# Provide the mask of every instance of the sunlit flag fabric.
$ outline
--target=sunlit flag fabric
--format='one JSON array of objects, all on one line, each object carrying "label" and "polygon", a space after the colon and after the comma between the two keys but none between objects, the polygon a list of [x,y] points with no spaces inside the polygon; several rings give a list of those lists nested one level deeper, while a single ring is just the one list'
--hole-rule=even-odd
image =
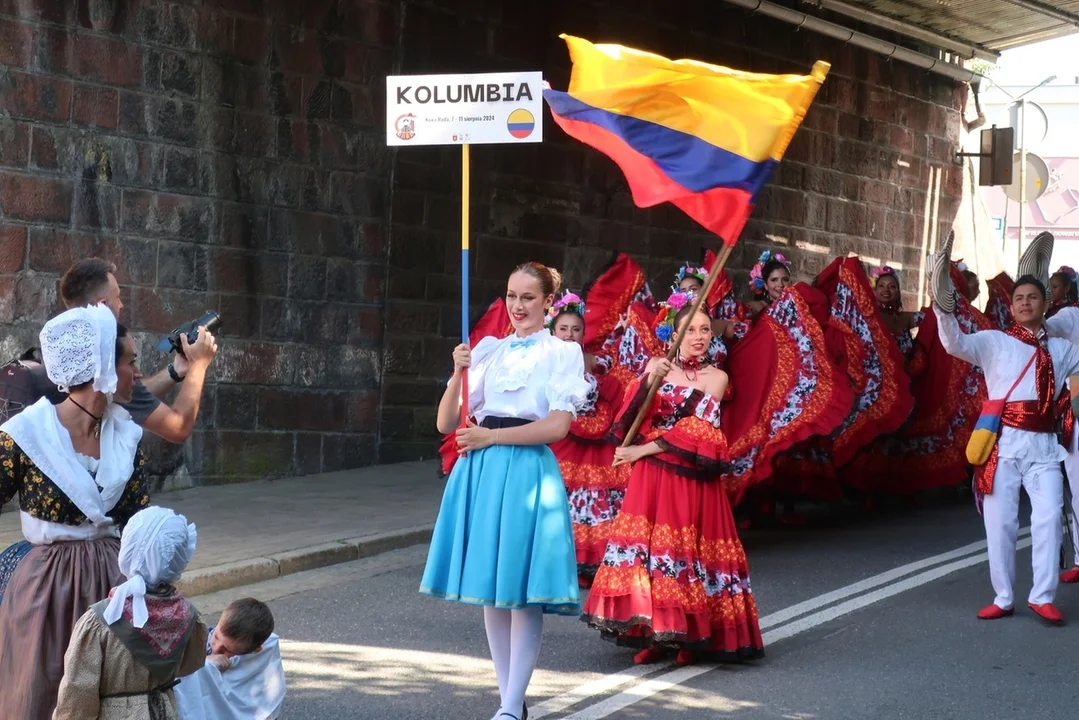
[{"label": "sunlit flag fabric", "polygon": [[817,61],[810,75],[775,75],[744,72],[691,60],[671,60],[657,55],[617,45],[594,43],[564,34],[573,65],[569,89],[565,92],[545,88],[544,96],[558,125],[570,136],[608,155],[623,170],[637,207],[650,207],[667,201],[674,204],[700,224],[719,235],[728,246],[735,244],[760,192],[794,136],[831,65]]}]

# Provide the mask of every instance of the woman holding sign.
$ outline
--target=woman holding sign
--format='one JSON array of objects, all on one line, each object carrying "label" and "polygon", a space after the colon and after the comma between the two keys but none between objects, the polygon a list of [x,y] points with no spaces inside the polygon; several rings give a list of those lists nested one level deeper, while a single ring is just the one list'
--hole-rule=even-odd
[{"label": "woman holding sign", "polygon": [[564,438],[588,393],[581,345],[558,340],[545,330],[545,318],[561,283],[559,273],[536,262],[520,265],[509,277],[505,301],[514,332],[504,339],[487,336],[472,349],[462,343],[453,352],[454,372],[438,408],[437,427],[444,434],[457,426],[463,370],[469,369],[468,407],[477,422],[455,430],[461,457],[450,474],[433,534],[420,592],[447,600],[483,606],[486,630],[502,702],[494,717],[503,720],[525,720],[524,697],[539,655],[544,613],[578,615],[580,607],[575,550],[566,495],[557,460],[548,445]]}]

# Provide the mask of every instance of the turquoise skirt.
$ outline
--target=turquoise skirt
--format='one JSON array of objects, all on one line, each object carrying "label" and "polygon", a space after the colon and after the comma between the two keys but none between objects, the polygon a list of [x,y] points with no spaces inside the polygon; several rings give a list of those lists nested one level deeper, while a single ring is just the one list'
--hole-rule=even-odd
[{"label": "turquoise skirt", "polygon": [[460,603],[508,609],[541,606],[546,614],[578,615],[580,606],[575,549],[566,493],[556,458],[547,446],[493,446],[469,453],[457,461],[447,482],[419,592]]}]

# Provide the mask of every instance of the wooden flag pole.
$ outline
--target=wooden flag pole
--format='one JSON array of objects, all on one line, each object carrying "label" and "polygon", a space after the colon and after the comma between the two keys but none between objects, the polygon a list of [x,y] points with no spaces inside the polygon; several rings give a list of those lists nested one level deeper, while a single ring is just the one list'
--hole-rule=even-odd
[{"label": "wooden flag pole", "polygon": [[[469,196],[470,174],[470,149],[469,144],[462,144],[462,205],[461,246],[461,323],[462,343],[469,344],[469,333],[470,310],[469,299]],[[461,427],[467,426],[469,415],[469,397],[468,368],[462,370],[461,383]]]},{"label": "wooden flag pole", "polygon": [[[725,245],[718,254],[715,264],[709,272],[704,286],[698,294],[692,306],[691,318],[698,312],[707,297],[730,256],[734,246]],[[622,447],[626,447],[632,444],[648,412],[662,379],[657,376],[653,376],[646,397],[638,412],[634,421],[622,443]],[[666,356],[667,360],[672,361],[676,358],[682,340],[690,323],[686,322],[678,329]]]}]

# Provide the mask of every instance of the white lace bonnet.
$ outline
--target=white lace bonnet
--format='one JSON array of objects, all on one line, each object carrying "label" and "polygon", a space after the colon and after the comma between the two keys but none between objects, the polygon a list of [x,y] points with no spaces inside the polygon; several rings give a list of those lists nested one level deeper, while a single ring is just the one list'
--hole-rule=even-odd
[{"label": "white lace bonnet", "polygon": [[65,394],[72,387],[92,381],[94,390],[108,394],[115,392],[117,384],[116,361],[117,319],[105,304],[67,310],[46,323],[39,336],[42,355],[48,378]]},{"label": "white lace bonnet", "polygon": [[152,506],[135,513],[123,530],[118,560],[119,569],[128,579],[113,590],[110,601],[103,614],[104,621],[111,625],[121,617],[128,597],[132,599],[132,626],[142,628],[149,618],[145,600],[146,590],[164,583],[175,583],[193,557],[197,542],[197,532],[194,524],[189,524],[185,517],[167,508]]}]

